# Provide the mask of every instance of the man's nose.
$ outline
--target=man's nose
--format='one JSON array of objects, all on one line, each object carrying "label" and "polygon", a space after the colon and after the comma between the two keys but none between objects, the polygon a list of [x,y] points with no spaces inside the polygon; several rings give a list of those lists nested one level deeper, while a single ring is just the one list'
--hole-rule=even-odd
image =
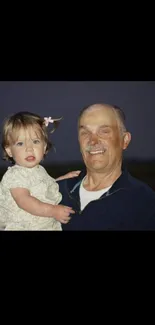
[{"label": "man's nose", "polygon": [[94,133],[93,132],[90,136],[90,142],[91,144],[95,144],[98,143],[98,135]]}]

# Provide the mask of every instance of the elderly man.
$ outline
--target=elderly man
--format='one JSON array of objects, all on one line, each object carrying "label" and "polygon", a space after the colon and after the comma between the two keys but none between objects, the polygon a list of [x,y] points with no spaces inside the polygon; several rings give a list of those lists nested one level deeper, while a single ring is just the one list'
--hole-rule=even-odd
[{"label": "elderly man", "polygon": [[155,230],[155,192],[146,184],[131,176],[122,166],[123,152],[129,145],[131,138],[131,134],[126,130],[125,123],[125,117],[123,111],[118,107],[105,104],[96,104],[84,108],[80,114],[78,124],[78,135],[81,152],[86,169],[80,173],[78,177],[66,179],[59,181],[60,191],[63,197],[61,204],[69,206],[73,208],[75,212],[62,226],[64,230]]}]

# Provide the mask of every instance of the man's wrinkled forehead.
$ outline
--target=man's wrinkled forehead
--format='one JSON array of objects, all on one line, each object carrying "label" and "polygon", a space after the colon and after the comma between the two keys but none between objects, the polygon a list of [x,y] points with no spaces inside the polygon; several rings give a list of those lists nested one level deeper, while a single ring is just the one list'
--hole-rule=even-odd
[{"label": "man's wrinkled forehead", "polygon": [[107,105],[101,106],[103,105],[92,105],[94,106],[90,106],[87,110],[83,112],[79,121],[79,127],[83,126],[84,125],[101,125],[105,124],[108,125],[112,125],[117,124],[117,117],[114,109],[113,108],[113,107]]}]

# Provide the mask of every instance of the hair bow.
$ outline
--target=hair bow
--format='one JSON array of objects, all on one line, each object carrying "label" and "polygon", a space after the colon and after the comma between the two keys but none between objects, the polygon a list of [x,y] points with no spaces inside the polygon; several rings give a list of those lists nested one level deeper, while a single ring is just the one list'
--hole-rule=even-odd
[{"label": "hair bow", "polygon": [[55,121],[50,117],[44,117],[46,127],[47,126],[49,125],[49,123],[53,123]]}]

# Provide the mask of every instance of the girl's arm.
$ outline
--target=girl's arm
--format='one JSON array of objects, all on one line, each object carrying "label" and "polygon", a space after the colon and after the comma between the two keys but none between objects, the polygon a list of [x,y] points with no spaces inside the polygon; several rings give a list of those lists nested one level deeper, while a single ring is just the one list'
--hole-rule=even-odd
[{"label": "girl's arm", "polygon": [[61,205],[54,205],[42,202],[36,198],[32,196],[28,190],[24,188],[12,188],[11,190],[10,188],[11,194],[12,196],[19,208],[20,208],[33,215],[43,217],[53,217],[63,223],[69,222],[70,218],[69,216],[70,214],[75,212],[69,207]]}]

